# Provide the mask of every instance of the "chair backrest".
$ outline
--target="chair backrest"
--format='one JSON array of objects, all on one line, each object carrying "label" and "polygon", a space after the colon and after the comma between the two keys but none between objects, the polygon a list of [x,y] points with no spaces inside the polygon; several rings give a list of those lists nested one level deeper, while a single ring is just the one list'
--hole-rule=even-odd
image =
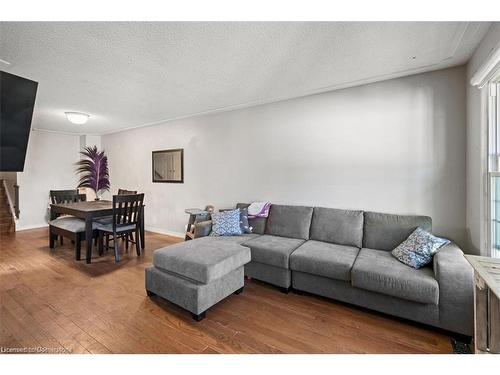
[{"label": "chair backrest", "polygon": [[86,194],[79,194],[77,189],[73,190],[50,190],[50,198],[52,204],[58,204],[71,203],[83,201],[86,201]]},{"label": "chair backrest", "polygon": [[118,195],[124,195],[137,194],[137,191],[133,191],[124,189],[118,189]]},{"label": "chair backrest", "polygon": [[140,215],[142,206],[143,206],[144,194],[143,193],[139,194],[131,194],[113,195],[113,229],[116,230],[116,228],[133,225],[137,225],[140,219]]}]

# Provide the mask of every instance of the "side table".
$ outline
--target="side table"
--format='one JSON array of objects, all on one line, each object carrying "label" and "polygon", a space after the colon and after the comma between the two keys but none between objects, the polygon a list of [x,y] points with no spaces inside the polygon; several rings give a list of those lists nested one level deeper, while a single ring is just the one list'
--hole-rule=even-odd
[{"label": "side table", "polygon": [[188,223],[186,229],[185,237],[185,241],[189,240],[194,239],[194,228],[195,228],[194,224],[197,222],[204,221],[209,219],[210,212],[205,210],[203,210],[196,208],[192,208],[194,209],[186,209],[185,212],[186,213],[190,215]]},{"label": "side table", "polygon": [[500,353],[500,259],[478,256],[464,255],[473,268],[475,285],[474,295],[475,301],[474,315],[475,325],[474,333],[475,353]]}]

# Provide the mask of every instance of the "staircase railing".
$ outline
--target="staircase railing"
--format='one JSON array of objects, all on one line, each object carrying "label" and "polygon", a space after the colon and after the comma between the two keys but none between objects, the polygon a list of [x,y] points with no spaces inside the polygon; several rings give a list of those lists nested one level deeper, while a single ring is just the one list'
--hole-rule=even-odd
[{"label": "staircase railing", "polygon": [[8,188],[6,180],[2,180],[2,181],[7,198],[11,214],[16,220],[17,218],[18,220],[20,211],[19,210],[19,186],[16,184],[13,185],[14,189],[14,197],[11,197],[10,189]]},{"label": "staircase railing", "polygon": [[14,185],[14,210],[15,216],[18,220],[19,218],[20,211],[19,206],[19,185],[15,184]]}]

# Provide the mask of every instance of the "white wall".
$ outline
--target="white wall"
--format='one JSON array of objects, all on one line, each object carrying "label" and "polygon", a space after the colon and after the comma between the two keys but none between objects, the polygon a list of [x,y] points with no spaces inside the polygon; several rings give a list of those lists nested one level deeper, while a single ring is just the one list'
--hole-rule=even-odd
[{"label": "white wall", "polygon": [[47,211],[49,200],[49,190],[54,189],[74,189],[77,185],[77,178],[74,164],[79,158],[78,154],[80,145],[79,136],[66,135],[39,131],[32,131],[30,135],[25,163],[24,171],[17,174],[17,182],[19,186],[20,217],[16,225],[16,230],[20,230],[38,227],[46,226],[48,216]]},{"label": "white wall", "polygon": [[466,188],[467,194],[466,217],[466,226],[468,241],[472,253],[484,255],[488,253],[486,245],[487,238],[486,223],[487,206],[485,190],[487,145],[487,88],[479,89],[470,85],[470,80],[491,52],[500,42],[500,23],[493,24],[473,55],[467,66],[467,81],[466,85],[467,101],[467,171]]},{"label": "white wall", "polygon": [[[465,73],[464,66],[256,107],[169,122],[163,124],[102,136],[102,144],[109,157],[112,191],[122,188],[140,190],[146,194],[146,226],[166,232],[182,232],[187,219],[184,208],[202,207],[210,203],[218,207],[230,207],[239,201],[267,200],[271,202],[373,210],[405,214],[425,214],[433,217],[435,232],[463,243],[465,234]],[[151,151],[171,148],[185,148],[185,184],[151,183]]]}]

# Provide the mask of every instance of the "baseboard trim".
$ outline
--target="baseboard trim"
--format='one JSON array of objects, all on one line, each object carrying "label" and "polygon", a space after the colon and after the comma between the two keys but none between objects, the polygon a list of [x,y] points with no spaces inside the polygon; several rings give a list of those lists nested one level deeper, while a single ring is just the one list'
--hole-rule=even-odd
[{"label": "baseboard trim", "polygon": [[[180,238],[184,238],[185,234],[180,232],[170,231],[155,227],[146,226],[144,230],[149,231],[155,233],[167,235]],[[18,226],[16,222],[16,232],[19,231],[48,227],[47,223],[31,225],[22,226]]]},{"label": "baseboard trim", "polygon": [[17,222],[16,224],[16,232],[25,230],[36,229],[41,228],[48,227],[48,223],[30,225],[20,226],[19,227]]},{"label": "baseboard trim", "polygon": [[184,238],[185,236],[185,234],[180,232],[170,231],[163,229],[155,227],[146,226],[144,230],[149,231],[155,233],[167,235],[180,238]]}]

